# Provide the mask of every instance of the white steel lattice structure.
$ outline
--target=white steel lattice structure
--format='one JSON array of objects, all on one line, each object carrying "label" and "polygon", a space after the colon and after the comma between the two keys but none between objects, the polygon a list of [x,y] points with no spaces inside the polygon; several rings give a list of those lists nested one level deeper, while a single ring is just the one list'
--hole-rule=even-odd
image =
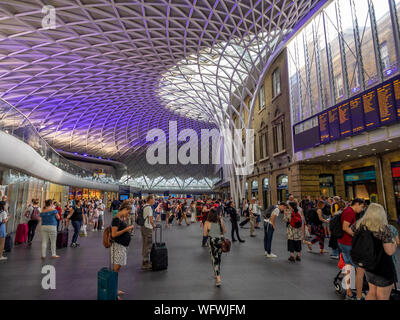
[{"label": "white steel lattice structure", "polygon": [[[292,33],[309,18],[310,14],[326,2],[314,0],[244,0],[240,1],[170,0],[137,1],[119,0],[64,0],[50,1],[31,0],[25,1],[9,0],[0,2],[0,96],[28,117],[43,137],[54,147],[69,152],[76,152],[116,159],[127,164],[130,178],[137,182],[150,180],[152,185],[177,177],[183,181],[196,181],[213,176],[213,167],[209,165],[148,165],[145,159],[145,150],[149,143],[145,141],[146,133],[154,127],[168,132],[168,121],[178,121],[178,131],[183,128],[193,128],[198,132],[204,128],[233,128],[232,115],[237,114],[240,118],[239,128],[246,128],[250,122],[260,82],[272,57]],[[56,29],[44,29],[42,24],[44,4],[55,7]],[[244,186],[239,183],[239,177],[231,176],[232,195],[241,197]],[[1,115],[1,121],[11,121],[10,115]],[[244,104],[244,98],[251,96],[251,106]]]}]

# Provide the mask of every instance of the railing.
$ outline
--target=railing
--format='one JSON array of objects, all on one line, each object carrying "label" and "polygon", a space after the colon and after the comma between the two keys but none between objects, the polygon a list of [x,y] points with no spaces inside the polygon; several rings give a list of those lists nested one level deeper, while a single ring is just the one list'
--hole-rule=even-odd
[{"label": "railing", "polygon": [[110,177],[95,177],[94,172],[80,167],[74,164],[62,156],[45,141],[27,117],[14,107],[4,100],[0,98],[0,129],[6,133],[14,136],[21,140],[30,146],[47,161],[66,172],[74,175],[80,178],[87,180],[111,184],[121,184],[120,182]]}]

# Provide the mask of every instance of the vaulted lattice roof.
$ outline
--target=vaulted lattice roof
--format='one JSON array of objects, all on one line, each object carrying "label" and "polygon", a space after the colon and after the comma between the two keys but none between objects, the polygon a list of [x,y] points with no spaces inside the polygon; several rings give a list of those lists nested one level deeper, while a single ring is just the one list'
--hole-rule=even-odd
[{"label": "vaulted lattice roof", "polygon": [[[248,93],[245,88],[253,86],[268,59],[282,40],[319,1],[313,0],[244,0],[240,1],[170,0],[139,1],[117,0],[64,0],[50,1],[31,0],[25,1],[9,0],[0,2],[0,96],[27,116],[47,141],[57,149],[112,158],[127,163],[130,173],[137,177],[144,174],[151,178],[180,176],[186,178],[212,175],[212,166],[149,166],[144,158],[146,132],[155,127],[168,132],[168,121],[178,121],[178,129],[192,128],[199,132],[203,128],[212,128],[225,123],[232,113],[232,101],[239,101]],[[56,29],[46,29],[42,25],[44,5],[54,5],[56,16]]]}]

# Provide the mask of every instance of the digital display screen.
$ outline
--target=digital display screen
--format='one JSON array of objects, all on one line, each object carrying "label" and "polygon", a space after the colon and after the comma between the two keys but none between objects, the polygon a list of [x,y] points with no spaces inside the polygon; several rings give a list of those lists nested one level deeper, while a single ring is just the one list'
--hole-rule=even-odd
[{"label": "digital display screen", "polygon": [[330,140],[335,140],[340,139],[339,116],[338,118],[338,108],[336,107],[328,112],[329,120],[329,126],[330,136]]},{"label": "digital display screen", "polygon": [[395,80],[393,83],[395,99],[396,106],[396,110],[398,118],[400,119],[400,80]]},{"label": "digital display screen", "polygon": [[[300,132],[294,135],[295,152],[311,148],[315,146],[359,134],[365,130],[369,130],[400,121],[400,75],[397,76],[356,96],[326,110],[297,124],[294,128],[294,132]],[[318,126],[302,132],[300,128],[310,121],[318,121]]]},{"label": "digital display screen", "polygon": [[359,133],[365,130],[364,119],[363,109],[362,105],[362,101],[361,97],[360,97],[353,100],[351,100],[350,104],[351,114],[352,130],[353,134]]},{"label": "digital display screen", "polygon": [[394,98],[393,87],[391,83],[388,84],[383,86],[377,89],[380,114],[380,119],[382,124],[389,124],[394,122],[398,119],[397,118],[394,105]]},{"label": "digital display screen", "polygon": [[363,94],[363,105],[364,113],[365,127],[368,129],[377,128],[380,124],[378,105],[376,92],[377,91],[373,90]]},{"label": "digital display screen", "polygon": [[339,117],[340,131],[341,137],[346,137],[351,135],[352,133],[352,127],[350,115],[350,106],[348,102],[338,107],[340,108],[339,109]]},{"label": "digital display screen", "polygon": [[328,143],[330,140],[329,126],[328,119],[328,114],[327,112],[322,114],[319,117],[319,121],[320,139],[321,143]]}]

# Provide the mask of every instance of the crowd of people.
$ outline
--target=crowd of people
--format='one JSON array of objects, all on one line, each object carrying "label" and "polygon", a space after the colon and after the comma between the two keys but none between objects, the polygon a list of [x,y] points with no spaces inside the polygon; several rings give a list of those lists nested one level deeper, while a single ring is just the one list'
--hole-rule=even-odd
[{"label": "crowd of people", "polygon": [[[231,242],[246,242],[240,235],[240,229],[250,222],[250,238],[256,238],[255,229],[259,229],[262,222],[264,227],[264,253],[267,258],[274,259],[278,257],[272,250],[274,233],[279,226],[277,217],[282,216],[286,227],[288,260],[292,263],[301,262],[303,244],[312,253],[314,245],[318,243],[320,256],[330,253],[330,258],[343,261],[346,300],[361,300],[388,299],[397,278],[394,255],[399,244],[399,235],[396,228],[388,224],[386,210],[378,204],[368,204],[362,199],[357,199],[347,202],[338,197],[326,198],[322,197],[312,200],[310,196],[298,201],[293,195],[289,195],[288,200],[262,210],[256,198],[245,200],[238,206],[232,199],[226,200],[205,199],[201,200],[156,198],[151,194],[144,199],[134,198],[124,201],[114,200],[109,207],[112,219],[110,229],[110,235],[112,242],[110,253],[113,270],[117,272],[127,264],[127,251],[135,228],[140,228],[142,240],[142,270],[152,270],[150,255],[153,243],[153,233],[158,224],[164,224],[166,228],[171,228],[174,224],[181,226],[184,221],[187,226],[200,221],[202,237],[201,246],[209,248],[210,257],[217,287],[221,286],[221,259],[226,231],[224,217],[228,218],[231,225]],[[47,248],[50,242],[51,258],[59,258],[56,252],[56,244],[57,230],[67,228],[72,224],[73,232],[70,246],[77,249],[79,236],[84,236],[88,229],[95,231],[104,230],[104,217],[107,207],[99,199],[69,201],[65,207],[63,212],[58,201],[46,200],[44,207],[40,208],[38,199],[33,199],[24,213],[28,223],[28,235],[27,244],[31,247],[37,226],[41,222],[42,248],[42,259],[46,258]],[[6,195],[0,203],[0,252],[4,251],[5,225],[9,220]],[[373,249],[379,251],[370,262],[361,257]],[[351,290],[351,268],[355,269],[355,293]],[[368,283],[369,288],[366,297],[363,291],[364,282]],[[369,242],[365,232],[369,232],[371,241]],[[119,300],[125,292],[119,290]],[[326,241],[331,251],[326,251]],[[2,255],[0,260],[6,260]]]}]

